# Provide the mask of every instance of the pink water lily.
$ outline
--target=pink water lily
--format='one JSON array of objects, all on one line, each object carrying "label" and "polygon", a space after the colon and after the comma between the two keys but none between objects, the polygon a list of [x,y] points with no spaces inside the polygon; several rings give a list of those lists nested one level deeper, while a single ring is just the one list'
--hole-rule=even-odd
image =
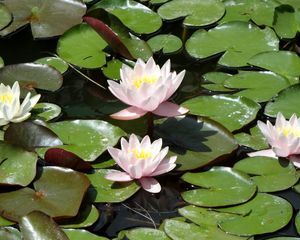
[{"label": "pink water lily", "polygon": [[116,162],[125,172],[117,171],[112,171],[108,173],[105,177],[107,179],[118,182],[126,182],[131,181],[135,179],[139,181],[142,187],[147,191],[153,193],[157,193],[161,191],[161,187],[158,181],[152,177],[163,174],[172,170],[176,167],[175,161],[177,157],[173,156],[169,158],[165,158],[168,152],[168,146],[162,149],[162,139],[155,140],[152,144],[148,135],[144,137],[140,143],[136,135],[131,134],[128,142],[123,138],[121,138],[121,149],[110,147],[108,149],[109,153]]},{"label": "pink water lily", "polygon": [[151,112],[157,115],[162,116],[171,117],[181,115],[187,113],[188,109],[182,107],[167,100],[170,98],[180,85],[185,75],[185,70],[181,71],[178,75],[174,72],[170,72],[170,59],[165,63],[161,69],[160,68],[151,57],[145,64],[142,59],[138,59],[133,69],[123,63],[123,65],[120,71],[121,79],[120,83],[115,82],[117,81],[108,80],[109,88],[113,95],[131,107],[127,108],[111,115],[112,118],[123,120],[129,120],[138,118],[144,115],[148,112]]},{"label": "pink water lily", "polygon": [[296,167],[300,168],[300,119],[294,113],[288,122],[281,113],[278,113],[276,119],[274,127],[268,120],[266,124],[258,120],[258,126],[261,131],[266,138],[268,142],[271,147],[271,149],[264,150],[251,153],[247,154],[250,156],[266,156],[275,158],[280,157],[284,157],[290,159]]}]

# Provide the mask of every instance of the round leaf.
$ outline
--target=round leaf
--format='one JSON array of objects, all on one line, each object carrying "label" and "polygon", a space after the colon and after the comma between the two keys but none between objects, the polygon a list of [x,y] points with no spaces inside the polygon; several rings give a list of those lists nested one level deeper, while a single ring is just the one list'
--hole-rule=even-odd
[{"label": "round leaf", "polygon": [[56,57],[43,57],[45,58],[41,58],[35,61],[35,63],[44,64],[48,65],[55,68],[57,70],[62,74],[66,72],[68,69],[68,64],[60,58]]},{"label": "round leaf", "polygon": [[6,6],[0,3],[0,30],[1,30],[7,26],[12,20],[12,15],[9,10]]},{"label": "round leaf", "polygon": [[218,63],[225,66],[232,67],[239,67],[246,66],[249,59],[253,56],[261,52],[278,50],[278,40],[276,34],[269,28],[261,29],[252,24],[244,22],[231,22],[222,24],[208,31],[202,30],[197,31],[186,41],[186,50],[192,57],[199,58],[206,58],[221,53],[225,52],[220,59]]},{"label": "round leaf", "polygon": [[230,130],[230,131],[234,131],[239,129],[246,125],[255,119],[257,113],[260,108],[260,105],[249,99],[244,97],[235,96],[217,95],[211,96],[202,96],[191,99],[186,101],[182,105],[190,110],[190,113],[208,117],[220,123]]},{"label": "round leaf", "polygon": [[98,236],[89,232],[85,230],[73,229],[64,229],[64,231],[70,240],[84,240],[82,239],[89,240],[108,240],[108,239],[104,237]]},{"label": "round leaf", "polygon": [[182,46],[182,42],[181,39],[174,35],[170,34],[159,34],[161,35],[157,35],[149,39],[147,42],[151,48],[153,52],[158,52],[162,50],[162,51],[164,54],[168,54],[173,53],[180,50]]},{"label": "round leaf", "polygon": [[120,70],[122,66],[123,63],[119,60],[118,59],[114,59],[110,61],[109,61],[106,66],[102,68],[103,72],[104,75],[108,78],[114,80],[119,80],[120,78]]},{"label": "round leaf", "polygon": [[295,223],[296,229],[298,234],[300,234],[300,213],[299,210],[295,218]]},{"label": "round leaf", "polygon": [[256,185],[250,180],[249,176],[240,172],[235,170],[228,167],[214,167],[207,172],[199,173],[187,173],[182,176],[183,180],[191,184],[202,187],[201,189],[197,189],[184,192],[182,194],[183,199],[191,204],[208,207],[225,206],[242,203],[247,201],[253,196],[256,191]]},{"label": "round leaf", "polygon": [[58,105],[51,103],[39,103],[37,104],[36,104],[31,112],[37,117],[40,119],[42,119],[44,121],[49,121],[58,117],[61,113],[61,109]]},{"label": "round leaf", "polygon": [[146,228],[137,228],[127,231],[126,232],[126,237],[130,240],[142,240],[140,239],[147,240],[158,240],[156,239],[165,240],[169,240],[169,239],[166,234],[162,231],[156,229]]},{"label": "round leaf", "polygon": [[224,85],[224,81],[232,75],[226,73],[220,72],[209,72],[203,75],[203,84],[200,86],[208,90],[214,91],[225,92],[229,92],[233,90],[231,89],[225,88]]}]

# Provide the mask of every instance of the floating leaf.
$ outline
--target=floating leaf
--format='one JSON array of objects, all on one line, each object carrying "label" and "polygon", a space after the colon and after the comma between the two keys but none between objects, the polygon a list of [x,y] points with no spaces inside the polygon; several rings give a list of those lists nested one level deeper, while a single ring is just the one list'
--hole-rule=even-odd
[{"label": "floating leaf", "polygon": [[289,188],[295,184],[298,180],[299,176],[296,171],[293,164],[289,161],[285,160],[280,160],[272,158],[266,157],[253,157],[249,158],[246,158],[237,162],[234,166],[234,169],[245,172],[245,173],[255,175],[250,178],[257,184],[259,192],[272,192],[284,190]]},{"label": "floating leaf", "polygon": [[0,4],[0,30],[1,30],[7,26],[12,20],[12,15],[7,7],[1,3]]},{"label": "floating leaf", "polygon": [[20,227],[24,240],[29,240],[33,239],[38,240],[69,240],[67,236],[66,235],[53,220],[49,216],[42,212],[38,211],[34,211],[22,217],[19,222]]},{"label": "floating leaf", "polygon": [[167,20],[171,20],[178,19],[184,17],[183,25],[190,27],[193,26],[198,26],[203,27],[214,23],[220,19],[225,13],[225,8],[222,2],[218,0],[205,0],[207,1],[189,0],[188,2],[184,0],[173,0],[163,5],[158,9],[158,13],[163,19]]},{"label": "floating leaf", "polygon": [[232,207],[225,208],[217,210],[224,212],[237,214],[235,218],[226,219],[222,221],[219,225],[223,231],[233,234],[241,236],[253,235],[258,234],[262,234],[276,231],[287,225],[291,218],[293,213],[293,209],[290,203],[284,199],[279,197],[267,194],[258,193],[256,197],[250,201],[244,204]]},{"label": "floating leaf", "polygon": [[36,165],[38,158],[36,154],[32,152],[28,152],[23,149],[9,144],[4,142],[0,142],[0,184],[3,184],[27,186],[35,177],[36,173]]},{"label": "floating leaf", "polygon": [[256,54],[267,51],[274,51],[278,50],[278,40],[276,34],[269,28],[261,29],[251,23],[241,22],[230,22],[228,23],[222,24],[208,31],[202,30],[202,29],[195,32],[186,42],[186,50],[192,57],[199,58],[206,58],[220,53],[225,52],[217,63],[229,67],[239,67],[246,66],[249,59]]},{"label": "floating leaf", "polygon": [[298,234],[300,234],[300,213],[298,212],[295,219],[295,223],[296,229]]},{"label": "floating leaf", "polygon": [[16,223],[10,221],[6,219],[1,216],[0,217],[0,240],[1,238],[1,229],[6,229],[1,227],[13,225]]},{"label": "floating leaf", "polygon": [[[31,28],[32,32],[34,38],[46,38],[55,36],[63,34],[66,30],[75,25],[80,23],[82,17],[86,11],[86,5],[79,1],[75,0],[47,0],[41,1],[29,0],[25,1],[13,0],[3,0],[3,2],[13,15],[13,21],[10,25],[0,32],[0,37],[11,33],[21,27],[29,23],[31,24]],[[66,11],[61,11],[62,8]],[[67,10],[68,14],[65,14]]]},{"label": "floating leaf", "polygon": [[61,109],[58,105],[51,103],[39,103],[35,105],[31,112],[37,117],[40,119],[42,119],[44,121],[49,121],[58,117],[61,113]]},{"label": "floating leaf", "polygon": [[109,240],[109,239],[104,237],[98,236],[89,232],[85,230],[73,229],[64,229],[64,231],[70,240],[84,240],[82,239],[89,240]]},{"label": "floating leaf", "polygon": [[8,65],[0,69],[0,79],[3,84],[12,86],[16,80],[18,81],[21,89],[21,96],[25,97],[28,91],[34,92],[34,88],[36,88],[51,91],[55,91],[59,89],[62,85],[63,81],[63,77],[58,71],[53,68],[46,65],[41,64],[29,63],[22,63],[20,64]]},{"label": "floating leaf", "polygon": [[178,166],[177,170],[183,171],[198,168],[213,162],[213,161],[231,153],[238,147],[232,135],[228,130],[215,122],[204,118],[199,117],[195,118],[187,116],[188,117],[180,117],[163,119],[156,121],[155,132],[159,137],[163,138],[163,142],[170,147],[169,155],[177,155],[176,163]]},{"label": "floating leaf", "polygon": [[161,35],[157,35],[149,39],[147,42],[151,48],[154,53],[161,51],[165,54],[170,54],[179,51],[182,47],[182,43],[181,39],[174,35],[170,34],[159,34]]},{"label": "floating leaf", "polygon": [[106,66],[102,68],[103,74],[108,78],[114,80],[119,80],[120,78],[120,70],[122,66],[123,63],[119,60],[118,59],[114,59],[110,61],[109,61]]},{"label": "floating leaf", "polygon": [[66,72],[68,69],[68,64],[60,58],[56,57],[46,57],[35,60],[35,63],[44,64],[48,65],[55,68],[57,70],[62,74]]},{"label": "floating leaf", "polygon": [[33,183],[35,190],[28,188],[24,188],[14,191],[4,193],[0,193],[0,210],[3,216],[11,220],[16,221],[21,217],[35,210],[43,212],[52,217],[58,217],[75,216],[78,212],[80,206],[84,195],[90,183],[84,174],[69,169],[56,167],[44,167],[41,177]]},{"label": "floating leaf", "polygon": [[214,207],[225,206],[242,203],[247,201],[253,196],[256,191],[256,185],[250,180],[249,176],[241,172],[235,170],[228,167],[214,167],[208,171],[201,173],[185,173],[182,177],[183,180],[193,185],[200,186],[202,189],[196,189],[187,191],[182,193],[182,196],[184,200],[192,204],[207,207]]},{"label": "floating leaf", "polygon": [[274,96],[281,90],[286,88],[290,85],[289,81],[285,78],[272,72],[264,72],[244,71],[240,71],[239,73],[228,78],[224,82],[224,87],[228,88],[241,89],[233,95],[239,96],[243,96],[253,100],[257,102],[265,102],[269,100]]},{"label": "floating leaf", "polygon": [[[93,161],[102,154],[106,150],[108,146],[114,146],[118,141],[120,137],[125,135],[125,132],[119,128],[108,123],[104,121],[98,120],[74,120],[72,121],[65,121],[53,123],[49,123],[47,126],[55,133],[59,136],[64,145],[56,146],[56,148],[61,148],[67,151],[71,152],[75,154],[81,158],[86,161]],[[43,157],[48,148],[41,148],[36,151]]]},{"label": "floating leaf", "polygon": [[4,65],[4,62],[2,58],[1,57],[0,55],[0,67],[1,69]]},{"label": "floating leaf", "polygon": [[268,148],[268,143],[266,139],[260,130],[257,126],[254,127],[250,129],[250,134],[244,133],[245,132],[239,133],[234,135],[235,139],[238,141],[239,145],[249,147],[255,150],[260,150]]},{"label": "floating leaf", "polygon": [[114,171],[113,170],[107,169],[98,169],[92,174],[88,174],[87,176],[91,182],[92,185],[90,189],[90,194],[91,194],[93,198],[95,198],[94,202],[122,202],[129,198],[130,197],[140,189],[140,186],[134,181],[128,182],[118,183],[105,179],[105,175],[110,171]]},{"label": "floating leaf", "polygon": [[80,24],[70,29],[63,34],[60,38],[58,42],[57,48],[57,52],[60,57],[66,61],[77,66],[85,68],[98,68],[102,66],[106,63],[106,59],[105,54],[102,50],[108,45],[89,25],[85,24]]},{"label": "floating leaf", "polygon": [[114,15],[127,27],[136,33],[143,34],[148,34],[156,31],[161,27],[162,23],[160,18],[157,13],[153,12],[153,11],[142,4],[132,0],[102,0],[91,7],[88,11],[92,11],[96,9],[103,9]]},{"label": "floating leaf", "polygon": [[22,240],[22,238],[21,234],[16,228],[10,227],[0,227],[0,239],[3,240]]},{"label": "floating leaf", "polygon": [[268,116],[272,117],[276,117],[277,113],[280,112],[287,118],[290,118],[294,113],[298,116],[300,116],[300,109],[298,106],[300,99],[300,85],[298,84],[297,84],[283,90],[273,99],[273,101],[268,102],[268,103],[265,108],[264,113]]},{"label": "floating leaf", "polygon": [[224,81],[232,75],[226,73],[220,72],[209,72],[203,75],[203,83],[205,84],[201,84],[201,87],[212,91],[229,92],[234,90],[226,88],[224,86]]},{"label": "floating leaf", "polygon": [[147,240],[154,240],[158,239],[163,240],[169,240],[169,239],[165,233],[163,231],[155,229],[147,228],[137,228],[130,230],[126,231],[126,237],[130,240],[142,240],[140,239]]},{"label": "floating leaf", "polygon": [[234,131],[239,129],[246,125],[255,119],[257,113],[260,108],[260,105],[250,99],[243,97],[236,96],[218,95],[214,95],[212,96],[200,96],[186,101],[182,105],[190,110],[190,113],[208,117],[220,123],[230,130],[230,131]]}]

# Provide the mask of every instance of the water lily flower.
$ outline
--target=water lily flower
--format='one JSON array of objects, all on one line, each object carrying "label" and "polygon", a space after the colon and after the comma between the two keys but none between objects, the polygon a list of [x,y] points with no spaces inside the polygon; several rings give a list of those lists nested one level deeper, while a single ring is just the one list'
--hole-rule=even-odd
[{"label": "water lily flower", "polygon": [[21,105],[20,102],[20,89],[19,84],[17,81],[13,84],[12,88],[9,86],[5,86],[2,82],[0,85],[0,126],[6,125],[10,122],[14,122],[14,123],[23,121],[29,118],[31,114],[30,112],[33,107],[35,106],[38,101],[40,97],[40,94],[34,96],[34,97],[30,98],[31,94],[29,92],[23,101]]},{"label": "water lily flower", "polygon": [[105,177],[107,179],[118,182],[126,182],[131,181],[135,179],[139,181],[142,187],[147,191],[153,193],[157,193],[161,191],[161,187],[158,181],[155,179],[153,177],[173,170],[176,166],[175,162],[177,157],[173,156],[169,158],[165,158],[168,152],[168,147],[166,147],[161,150],[162,146],[162,139],[155,140],[152,144],[148,135],[144,137],[140,143],[136,135],[131,134],[128,142],[123,138],[121,138],[121,149],[110,147],[109,146],[108,151],[112,157],[116,162],[124,171],[112,171],[108,173]]},{"label": "water lily flower", "polygon": [[111,115],[112,118],[123,120],[129,120],[138,118],[144,115],[148,112],[151,112],[157,115],[162,116],[171,117],[181,115],[187,113],[188,109],[182,107],[167,100],[170,98],[180,85],[185,75],[185,70],[181,71],[178,75],[174,72],[170,72],[170,59],[165,63],[161,69],[160,68],[151,57],[145,64],[142,59],[138,59],[133,69],[123,63],[123,65],[120,71],[121,80],[120,83],[110,80],[108,82],[111,93],[123,102],[131,106],[127,108]]},{"label": "water lily flower", "polygon": [[268,120],[266,124],[258,120],[258,126],[261,131],[266,138],[268,142],[271,147],[271,149],[264,150],[251,153],[247,154],[251,157],[254,156],[266,156],[275,158],[280,157],[284,157],[290,159],[296,167],[300,168],[300,119],[294,113],[288,122],[281,113],[277,113],[276,121],[274,127]]}]

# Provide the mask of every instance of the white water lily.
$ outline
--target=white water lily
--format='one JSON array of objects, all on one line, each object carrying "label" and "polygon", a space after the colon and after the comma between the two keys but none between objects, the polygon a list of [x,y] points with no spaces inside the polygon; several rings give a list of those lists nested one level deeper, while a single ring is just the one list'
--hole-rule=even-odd
[{"label": "white water lily", "polygon": [[5,86],[2,82],[0,85],[0,126],[6,125],[10,122],[15,122],[13,123],[21,122],[29,118],[31,114],[30,112],[31,110],[36,104],[40,98],[40,94],[34,96],[34,97],[30,98],[31,94],[29,92],[23,101],[21,105],[20,100],[20,87],[18,82],[17,81],[13,84],[12,88],[9,86]]}]

